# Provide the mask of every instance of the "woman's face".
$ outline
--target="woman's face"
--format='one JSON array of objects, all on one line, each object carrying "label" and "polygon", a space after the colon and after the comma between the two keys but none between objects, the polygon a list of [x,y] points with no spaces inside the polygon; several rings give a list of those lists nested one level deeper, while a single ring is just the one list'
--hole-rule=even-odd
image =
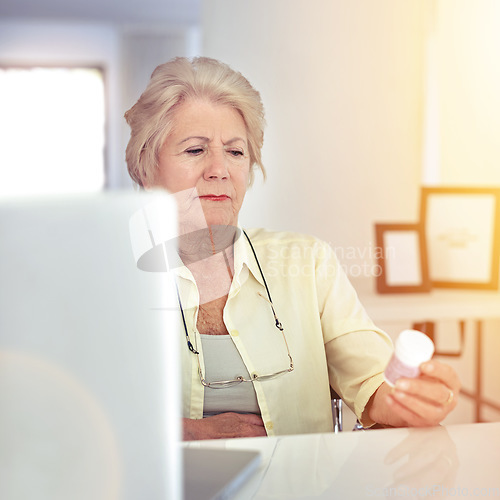
[{"label": "woman's face", "polygon": [[250,164],[246,126],[240,114],[230,106],[215,104],[208,101],[191,99],[184,102],[178,107],[173,116],[173,127],[160,152],[158,170],[155,180],[155,185],[166,189],[172,193],[184,192],[183,197],[188,206],[201,203],[207,225],[237,225],[238,215],[247,189]]}]

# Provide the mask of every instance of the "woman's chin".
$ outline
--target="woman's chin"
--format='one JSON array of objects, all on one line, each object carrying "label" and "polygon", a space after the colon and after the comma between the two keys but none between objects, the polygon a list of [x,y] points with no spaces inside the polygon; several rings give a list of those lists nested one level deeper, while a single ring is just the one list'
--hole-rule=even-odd
[{"label": "woman's chin", "polygon": [[227,226],[232,225],[237,226],[237,218],[231,211],[231,213],[215,211],[205,212],[205,217],[207,225],[210,226],[224,225]]},{"label": "woman's chin", "polygon": [[207,226],[211,227],[214,226],[237,226],[237,222],[232,221],[227,219],[215,219],[213,220],[207,220]]}]

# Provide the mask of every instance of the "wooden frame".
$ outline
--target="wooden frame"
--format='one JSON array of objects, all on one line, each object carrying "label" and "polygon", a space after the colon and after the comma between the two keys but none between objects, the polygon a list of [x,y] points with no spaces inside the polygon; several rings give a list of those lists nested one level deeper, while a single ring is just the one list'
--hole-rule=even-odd
[{"label": "wooden frame", "polygon": [[424,234],[419,224],[407,224],[397,223],[391,224],[375,224],[376,236],[378,273],[376,283],[378,293],[404,293],[427,292],[431,289],[428,272],[426,248]]},{"label": "wooden frame", "polygon": [[427,246],[430,279],[433,287],[444,288],[485,289],[497,289],[499,280],[500,242],[500,188],[432,187],[422,187],[420,220],[424,229]]}]

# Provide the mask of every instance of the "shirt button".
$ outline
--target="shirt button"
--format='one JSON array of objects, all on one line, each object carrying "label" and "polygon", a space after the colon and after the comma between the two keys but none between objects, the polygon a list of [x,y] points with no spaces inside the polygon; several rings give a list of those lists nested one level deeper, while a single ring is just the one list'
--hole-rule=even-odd
[{"label": "shirt button", "polygon": [[239,336],[239,331],[237,330],[231,330],[231,336],[235,337]]},{"label": "shirt button", "polygon": [[274,426],[272,421],[270,421],[265,423],[265,428],[268,430],[272,430]]}]

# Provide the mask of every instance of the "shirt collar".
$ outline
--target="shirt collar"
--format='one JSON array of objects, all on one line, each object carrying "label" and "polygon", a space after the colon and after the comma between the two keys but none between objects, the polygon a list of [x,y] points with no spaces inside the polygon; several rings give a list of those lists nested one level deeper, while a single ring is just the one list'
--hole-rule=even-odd
[{"label": "shirt collar", "polygon": [[252,274],[257,281],[264,287],[264,281],[260,270],[247,238],[244,233],[244,229],[238,226],[239,231],[239,235],[234,244],[234,275],[238,283],[241,275],[245,268],[246,267]]}]

